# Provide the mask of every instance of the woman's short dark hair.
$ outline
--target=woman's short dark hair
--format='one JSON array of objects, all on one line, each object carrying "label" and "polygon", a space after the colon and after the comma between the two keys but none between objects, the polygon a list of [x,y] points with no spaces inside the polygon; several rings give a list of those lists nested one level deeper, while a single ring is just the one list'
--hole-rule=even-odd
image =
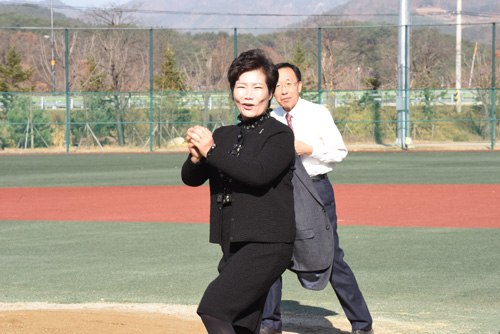
[{"label": "woman's short dark hair", "polygon": [[275,66],[279,69],[278,70],[282,68],[289,68],[293,70],[295,74],[298,81],[301,81],[301,74],[300,69],[296,66],[292,64],[285,62],[283,62],[278,64]]},{"label": "woman's short dark hair", "polygon": [[241,53],[236,59],[234,59],[228,71],[228,79],[230,86],[231,92],[233,92],[236,82],[243,73],[256,70],[262,70],[266,78],[266,84],[270,93],[274,94],[275,89],[279,76],[279,72],[274,64],[266,55],[262,49],[253,49]]}]

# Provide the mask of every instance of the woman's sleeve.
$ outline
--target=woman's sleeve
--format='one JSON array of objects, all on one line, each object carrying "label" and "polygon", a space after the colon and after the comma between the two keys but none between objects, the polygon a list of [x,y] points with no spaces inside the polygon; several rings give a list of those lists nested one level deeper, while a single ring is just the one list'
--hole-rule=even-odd
[{"label": "woman's sleeve", "polygon": [[182,180],[186,185],[191,186],[199,186],[203,184],[208,178],[208,167],[205,161],[203,159],[198,163],[193,163],[191,160],[191,155],[189,155],[187,159],[182,166],[181,175]]}]

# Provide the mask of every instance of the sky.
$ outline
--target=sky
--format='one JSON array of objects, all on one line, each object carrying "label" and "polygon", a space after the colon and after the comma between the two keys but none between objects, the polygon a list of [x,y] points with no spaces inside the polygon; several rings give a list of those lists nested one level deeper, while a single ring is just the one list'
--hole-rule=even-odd
[{"label": "sky", "polygon": [[[129,1],[130,0],[61,0],[63,3],[69,6],[82,7],[91,7],[95,6],[100,7],[106,6],[112,3],[119,5],[121,5]],[[14,3],[19,2],[21,3],[26,1],[12,0],[0,0],[0,3]],[[41,0],[26,0],[29,2],[38,3],[36,2],[41,2]]]},{"label": "sky", "polygon": [[100,7],[110,5],[108,4],[113,3],[119,5],[123,4],[129,1],[130,0],[60,0],[63,2],[67,5],[71,6],[84,7],[89,7],[96,6]]}]

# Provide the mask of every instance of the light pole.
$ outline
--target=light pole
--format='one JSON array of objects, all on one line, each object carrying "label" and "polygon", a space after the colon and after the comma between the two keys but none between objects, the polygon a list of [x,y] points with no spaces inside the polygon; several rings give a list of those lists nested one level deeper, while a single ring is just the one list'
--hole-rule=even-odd
[{"label": "light pole", "polygon": [[52,83],[52,89],[53,95],[55,92],[55,66],[54,47],[54,33],[53,14],[53,0],[51,0],[51,63]]},{"label": "light pole", "polygon": [[410,124],[409,120],[410,110],[410,100],[409,91],[410,83],[409,78],[410,56],[410,32],[409,28],[410,20],[410,8],[409,4],[410,0],[399,0],[399,17],[398,40],[398,93],[396,99],[397,121],[397,136],[395,144],[406,150],[411,143],[411,139],[409,135],[409,128]]}]

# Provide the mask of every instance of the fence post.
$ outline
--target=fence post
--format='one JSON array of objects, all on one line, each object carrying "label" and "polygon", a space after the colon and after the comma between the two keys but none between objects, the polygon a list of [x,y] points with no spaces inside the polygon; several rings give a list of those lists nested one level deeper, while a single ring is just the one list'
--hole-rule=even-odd
[{"label": "fence post", "polygon": [[237,28],[234,28],[233,37],[233,44],[234,54],[234,58],[237,58],[238,54],[237,53]]},{"label": "fence post", "polygon": [[[234,28],[234,58],[235,60],[238,56],[237,45],[237,28]],[[232,104],[235,106],[233,108],[234,112],[234,118],[233,123],[236,124],[237,124],[238,111],[236,107],[236,105]]]},{"label": "fence post", "polygon": [[321,104],[322,100],[322,91],[321,78],[321,74],[322,70],[321,69],[322,65],[321,58],[321,38],[322,40],[321,33],[322,29],[320,26],[318,29],[318,103]]},{"label": "fence post", "polygon": [[154,151],[153,150],[153,93],[154,89],[153,84],[153,29],[149,29],[150,45],[150,152]]},{"label": "fence post", "polygon": [[65,80],[66,84],[65,84],[66,106],[66,136],[65,134],[66,140],[66,153],[69,153],[70,135],[70,128],[69,95],[69,63],[68,40],[68,30],[66,27],[65,32]]},{"label": "fence post", "polygon": [[495,92],[496,88],[495,79],[495,56],[496,58],[495,49],[495,43],[496,45],[495,36],[496,24],[494,21],[492,24],[492,78],[491,101],[491,127],[490,125],[491,131],[491,150],[494,150],[495,142]]}]

